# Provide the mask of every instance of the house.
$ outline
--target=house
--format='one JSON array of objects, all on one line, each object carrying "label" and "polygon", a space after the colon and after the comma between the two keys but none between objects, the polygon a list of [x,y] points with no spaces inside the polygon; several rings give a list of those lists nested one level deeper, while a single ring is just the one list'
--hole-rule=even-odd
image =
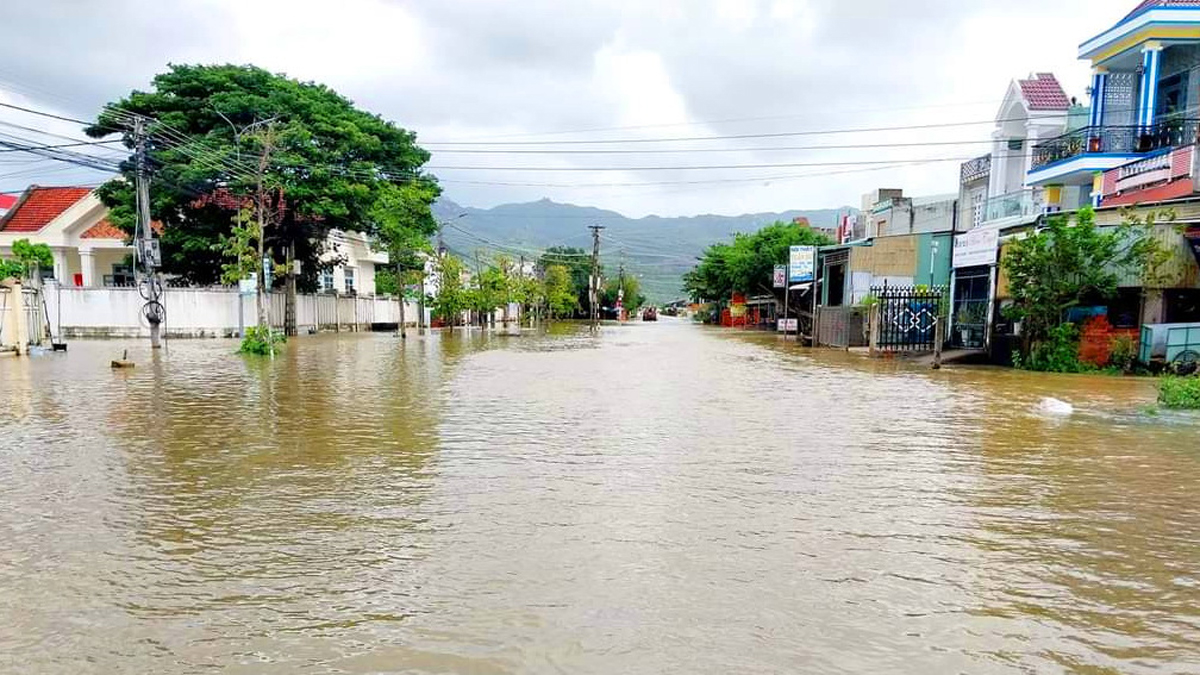
[{"label": "house", "polygon": [[1046,186],[1031,184],[1028,179],[1035,157],[1033,149],[1039,142],[1056,139],[1087,126],[1090,109],[1073,102],[1052,73],[1034,73],[1027,78],[1010,81],[995,118],[991,152],[962,164],[960,168],[959,208],[954,247],[948,338],[953,346],[982,350],[988,344],[995,310],[994,294],[997,284],[1000,238],[1006,234],[1029,227],[1048,213],[1064,209],[1072,210],[1089,203],[1092,190],[1079,185]]},{"label": "house", "polygon": [[1078,187],[1088,191],[1095,205],[1103,199],[1103,173],[1195,142],[1197,130],[1196,112],[1200,102],[1200,89],[1196,82],[1200,69],[1200,5],[1193,0],[1145,0],[1109,29],[1082,43],[1077,54],[1092,65],[1091,106],[1087,125],[1034,144],[1025,183],[1039,188]]},{"label": "house", "polygon": [[[1168,207],[1176,216],[1175,224],[1158,226],[1156,236],[1172,254],[1153,289],[1136,274],[1121,275],[1117,297],[1100,300],[1090,311],[1114,330],[1130,330],[1147,323],[1200,321],[1200,270],[1189,233],[1200,233],[1200,185],[1197,181],[1197,137],[1200,119],[1200,3],[1193,0],[1145,0],[1107,30],[1085,41],[1079,48],[1079,57],[1092,65],[1091,103],[1085,124],[1079,125],[1076,107],[1069,108],[1064,132],[1051,138],[1039,137],[1032,145],[1024,187],[1036,197],[1032,214],[1013,219],[982,217],[980,227],[997,227],[999,236],[989,234],[986,241],[997,240],[1001,244],[1017,230],[1054,211],[1073,211],[1088,203],[1096,207],[1096,224],[1103,227],[1121,224],[1126,207],[1145,214]],[[1004,324],[999,310],[1006,301],[1007,285],[1002,272],[991,279],[996,299],[990,320],[1006,334],[1016,330]],[[962,187],[964,193],[973,187],[964,164]],[[975,233],[975,246],[987,247],[982,233]],[[956,269],[957,278],[972,276]],[[989,192],[988,204],[997,197]]]},{"label": "house", "polygon": [[377,268],[388,264],[388,253],[374,250],[368,237],[364,233],[334,230],[329,233],[326,250],[322,257],[323,261],[336,263],[323,269],[318,276],[318,289],[322,292],[334,292],[342,294],[375,295],[375,276]]},{"label": "house", "polygon": [[126,235],[107,220],[108,210],[88,187],[44,187],[35,185],[26,190],[0,220],[0,256],[10,256],[13,242],[23,239],[46,244],[51,248],[54,260],[54,269],[42,271],[43,276],[58,279],[66,286],[121,286],[133,284],[132,256],[133,248],[127,244]]},{"label": "house", "polygon": [[[11,256],[11,243],[22,238],[50,246],[54,259],[54,270],[42,270],[43,277],[58,279],[65,287],[118,287],[134,285],[133,250],[126,234],[107,220],[108,210],[91,189],[84,187],[47,187],[35,185],[26,190],[0,218],[0,257]],[[388,264],[387,254],[373,250],[366,235],[356,232],[335,231],[330,232],[325,259],[336,263],[317,277],[322,290],[344,294],[375,295],[375,267]]]}]

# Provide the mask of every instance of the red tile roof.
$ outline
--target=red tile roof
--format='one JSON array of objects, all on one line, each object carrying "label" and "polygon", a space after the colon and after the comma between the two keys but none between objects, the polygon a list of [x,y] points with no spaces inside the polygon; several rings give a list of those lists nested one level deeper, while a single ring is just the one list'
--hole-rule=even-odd
[{"label": "red tile roof", "polygon": [[1143,0],[1135,9],[1122,19],[1121,23],[1128,20],[1142,12],[1155,7],[1195,7],[1200,8],[1200,0]]},{"label": "red tile roof", "polygon": [[1066,110],[1072,104],[1054,75],[1050,73],[1039,73],[1028,79],[1019,81],[1019,85],[1030,110]]},{"label": "red tile roof", "polygon": [[[115,239],[123,241],[129,237],[122,231],[105,219],[98,222],[81,235],[81,239]],[[156,227],[154,231],[160,231],[162,227]]]},{"label": "red tile roof", "polygon": [[31,233],[39,231],[69,208],[89,194],[93,190],[83,187],[43,187],[33,186],[24,193],[16,204],[0,221],[0,231],[11,232],[26,232]]}]

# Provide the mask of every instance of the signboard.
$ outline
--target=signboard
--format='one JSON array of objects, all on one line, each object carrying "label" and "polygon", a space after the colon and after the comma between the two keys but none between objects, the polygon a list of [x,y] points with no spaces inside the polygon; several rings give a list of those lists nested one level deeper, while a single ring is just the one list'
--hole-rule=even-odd
[{"label": "signboard", "polygon": [[814,278],[814,262],[816,250],[814,246],[791,246],[789,254],[789,284],[812,282]]},{"label": "signboard", "polygon": [[777,323],[777,332],[796,332],[798,329],[798,319],[794,318],[790,318],[788,319],[779,319]]},{"label": "signboard", "polygon": [[773,288],[784,288],[787,284],[787,265],[777,265],[774,267],[773,278]]},{"label": "signboard", "polygon": [[248,278],[239,280],[239,293],[242,295],[255,295],[257,290],[257,275],[252,273]]},{"label": "signboard", "polygon": [[994,228],[976,229],[955,237],[954,244],[953,264],[956,269],[967,267],[996,264],[999,244],[999,230]]},{"label": "signboard", "polygon": [[744,304],[732,304],[730,307],[730,313],[731,317],[737,318],[741,318],[746,316],[747,312],[747,306]]}]

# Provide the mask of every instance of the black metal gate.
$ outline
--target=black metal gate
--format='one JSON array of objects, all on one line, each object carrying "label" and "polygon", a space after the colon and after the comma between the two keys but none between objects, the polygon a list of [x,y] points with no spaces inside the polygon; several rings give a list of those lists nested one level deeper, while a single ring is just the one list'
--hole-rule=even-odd
[{"label": "black metal gate", "polygon": [[886,286],[872,288],[872,294],[880,301],[879,312],[878,346],[882,349],[896,351],[906,350],[917,351],[930,351],[934,349],[937,335],[937,325],[942,316],[942,306],[945,301],[946,289],[942,287],[894,287]]}]

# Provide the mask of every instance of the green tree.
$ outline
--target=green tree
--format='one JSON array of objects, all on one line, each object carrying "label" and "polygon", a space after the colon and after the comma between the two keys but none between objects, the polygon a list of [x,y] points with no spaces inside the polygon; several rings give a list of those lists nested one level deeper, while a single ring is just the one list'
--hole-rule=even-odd
[{"label": "green tree", "polygon": [[[415,297],[409,290],[413,285],[418,284],[425,272],[426,261],[433,252],[428,239],[437,231],[438,226],[428,206],[438,194],[431,186],[418,183],[400,185],[390,184],[382,188],[370,213],[376,247],[388,254],[392,269],[392,292],[399,300],[399,330],[401,337],[406,337],[405,302]],[[377,274],[376,285],[378,290],[380,282]],[[386,274],[383,280],[385,286],[388,280]]]},{"label": "green tree", "polygon": [[733,293],[773,293],[772,277],[775,265],[787,264],[790,247],[800,245],[825,246],[833,243],[832,239],[817,231],[794,223],[776,222],[752,234],[735,234],[732,243],[719,243],[709,247],[695,268],[684,276],[685,291],[694,299],[726,299]]},{"label": "green tree", "polygon": [[472,300],[470,290],[464,282],[466,268],[462,261],[453,255],[445,254],[436,258],[435,269],[437,280],[437,289],[435,294],[430,297],[430,304],[435,315],[443,319],[451,330],[457,325],[462,313],[471,308]]},{"label": "green tree", "polygon": [[13,259],[9,260],[0,259],[0,280],[12,277],[18,279],[29,279],[36,269],[53,269],[53,255],[49,246],[42,243],[34,244],[28,239],[14,240],[11,247]]},{"label": "green tree", "polygon": [[1103,229],[1096,227],[1094,209],[1087,207],[1078,211],[1074,225],[1063,214],[1049,218],[1044,228],[1010,244],[1002,262],[1009,279],[1009,288],[1013,303],[1005,309],[1006,316],[1021,323],[1020,364],[1033,369],[1070,370],[1074,367],[1064,362],[1063,355],[1072,352],[1072,344],[1077,343],[1077,331],[1059,328],[1066,319],[1068,311],[1090,298],[1111,298],[1116,294],[1119,275],[1129,271],[1137,272],[1145,280],[1157,274],[1156,268],[1165,262],[1153,233],[1154,222],[1125,220],[1119,227]]},{"label": "green tree", "polygon": [[[552,266],[562,266],[567,272],[568,278],[576,300],[569,315],[575,315],[583,311],[588,307],[589,297],[589,281],[591,273],[591,254],[580,248],[557,246],[546,249],[539,261],[539,268],[545,272]],[[563,317],[564,313],[560,312],[556,316]]]},{"label": "green tree", "polygon": [[[234,232],[239,210],[256,204],[260,184],[270,196],[266,217],[255,216],[264,228],[265,247],[277,262],[285,260],[289,248],[302,264],[300,286],[314,289],[328,230],[372,230],[378,222],[371,216],[395,186],[419,186],[404,197],[429,206],[439,193],[435,180],[421,170],[430,155],[415,144],[414,134],[360,108],[324,85],[301,82],[251,66],[176,66],[154,78],[150,91],[135,91],[103,110],[87,133],[96,138],[122,133],[127,146],[133,147],[132,116],[146,117],[154,175],[151,185],[151,216],[162,223],[163,271],[195,284],[216,283],[224,274],[222,237],[245,237]],[[135,223],[132,164],[123,167],[124,176],[99,188],[100,197],[110,208],[110,221],[130,233]]]},{"label": "green tree", "polygon": [[631,312],[635,311],[645,303],[646,297],[640,293],[640,283],[638,278],[632,275],[626,275],[622,280],[619,276],[608,280],[603,291],[602,298],[603,305],[607,307],[615,307],[617,301],[621,294],[621,289],[624,288],[623,301],[623,306]]},{"label": "green tree", "polygon": [[579,305],[578,295],[573,287],[570,270],[562,265],[552,264],[544,269],[544,277],[545,297],[550,319],[573,315],[578,309]]}]

